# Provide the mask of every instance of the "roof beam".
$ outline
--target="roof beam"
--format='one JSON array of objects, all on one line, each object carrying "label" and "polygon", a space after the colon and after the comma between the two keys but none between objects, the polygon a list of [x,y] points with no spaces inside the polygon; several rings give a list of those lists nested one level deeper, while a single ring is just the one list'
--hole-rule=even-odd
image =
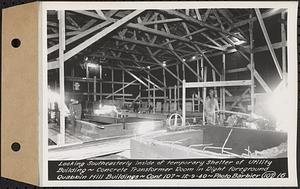
[{"label": "roof beam", "polygon": [[69,59],[81,51],[97,41],[104,37],[111,32],[119,28],[135,17],[143,12],[145,10],[136,10],[119,20],[113,24],[107,27],[95,35],[83,42],[79,45],[75,47],[66,53],[64,57],[65,57],[65,61]]},{"label": "roof beam", "polygon": [[223,33],[228,35],[233,36],[241,40],[245,40],[244,38],[240,36],[229,32],[224,30],[208,24],[203,21],[198,20],[181,13],[177,11],[173,10],[159,10],[173,16],[175,16],[183,19],[193,24],[207,28],[211,30]]},{"label": "roof beam", "polygon": [[[279,14],[286,11],[286,9],[273,9],[270,11],[266,12],[262,14],[262,17],[263,19],[266,18],[273,16],[277,14]],[[233,28],[241,27],[241,26],[249,24],[250,21],[253,20],[251,21],[255,21],[258,19],[255,17],[252,18],[244,20],[241,21],[233,24]]]},{"label": "roof beam", "polygon": [[251,80],[233,80],[231,81],[219,81],[201,82],[186,82],[185,84],[185,88],[194,88],[211,87],[221,87],[238,86],[246,86],[251,85]]},{"label": "roof beam", "polygon": [[282,73],[282,71],[277,58],[271,42],[266,28],[261,14],[259,10],[260,9],[255,9],[256,14],[260,25],[264,35],[266,41],[270,52],[273,59],[275,65],[277,69],[279,75],[281,79],[283,78]]},{"label": "roof beam", "polygon": [[183,20],[179,18],[172,18],[170,19],[166,19],[154,21],[148,22],[142,22],[139,24],[144,25],[146,26],[147,25],[161,24],[166,23],[179,22]]},{"label": "roof beam", "polygon": [[123,66],[125,64],[120,64],[122,65],[119,65],[123,70],[124,68],[124,72],[125,71],[135,79],[145,86],[147,87],[149,86],[145,83],[138,77],[134,74],[128,70]]},{"label": "roof beam", "polygon": [[[83,31],[77,35],[70,38],[65,41],[66,45],[68,45],[88,35],[106,26],[111,23],[108,21],[106,21],[93,27],[85,31]],[[58,50],[59,45],[57,45],[59,44],[55,45],[47,49],[47,53],[49,54],[57,50]]]},{"label": "roof beam", "polygon": [[151,56],[152,59],[164,69],[168,72],[175,78],[182,83],[182,80],[171,71],[167,68],[164,66],[163,67],[163,63],[162,63],[157,59],[154,57],[151,51],[148,47],[146,47],[148,51]]},{"label": "roof beam", "polygon": [[105,20],[106,18],[106,17],[101,10],[95,10],[99,16]]}]

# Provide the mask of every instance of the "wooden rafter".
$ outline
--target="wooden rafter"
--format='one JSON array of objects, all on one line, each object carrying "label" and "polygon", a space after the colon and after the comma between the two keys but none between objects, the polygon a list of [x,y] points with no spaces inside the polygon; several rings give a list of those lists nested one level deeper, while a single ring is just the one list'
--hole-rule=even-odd
[{"label": "wooden rafter", "polygon": [[273,59],[275,65],[277,69],[279,75],[281,79],[283,78],[282,73],[282,71],[277,58],[271,42],[265,25],[261,14],[259,9],[255,9],[256,14],[260,25],[264,35],[266,41],[270,52]]},{"label": "wooden rafter", "polygon": [[244,38],[238,35],[232,33],[225,30],[223,30],[212,25],[208,24],[203,21],[198,20],[181,13],[177,11],[173,10],[159,10],[173,16],[175,16],[184,19],[186,21],[196,25],[210,29],[210,30],[220,32],[228,35],[233,36],[241,40],[245,40]]},{"label": "wooden rafter", "polygon": [[[66,40],[66,45],[68,45],[80,39],[81,39],[86,36],[106,26],[109,24],[110,24],[110,22],[106,22],[108,21],[104,22],[93,27],[87,30],[82,32],[77,35]],[[47,53],[49,54],[57,50],[58,50],[58,45],[59,44],[55,45],[47,49]]]},{"label": "wooden rafter", "polygon": [[136,10],[134,11],[113,24],[107,27],[95,35],[91,37],[77,46],[72,49],[66,53],[64,57],[65,59],[65,61],[77,54],[77,53],[81,51],[89,46],[102,38],[111,32],[122,26],[135,17],[143,12],[145,10]]}]

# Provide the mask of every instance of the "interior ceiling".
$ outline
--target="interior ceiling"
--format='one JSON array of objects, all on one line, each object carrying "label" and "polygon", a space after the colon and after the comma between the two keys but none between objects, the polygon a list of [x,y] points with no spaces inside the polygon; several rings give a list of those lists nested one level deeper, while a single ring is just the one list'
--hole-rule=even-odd
[{"label": "interior ceiling", "polygon": [[[199,57],[203,55],[208,56],[221,52],[227,52],[233,49],[237,49],[243,53],[249,53],[249,16],[251,12],[255,18],[255,13],[253,9],[185,9],[180,10],[147,10],[125,24],[81,51],[69,60],[82,59],[86,56],[94,58],[96,62],[101,58],[105,60],[103,64],[108,64],[111,66],[117,66],[122,63],[126,67],[136,69],[144,69],[149,66],[152,68],[161,67],[153,58],[161,62],[165,61],[169,64],[182,63],[174,53],[175,51],[182,60],[188,61],[195,56]],[[91,10],[84,11],[65,11],[66,33],[66,41],[70,40],[75,36],[84,32],[102,23],[102,24],[111,20],[110,24],[66,45],[66,52],[80,44],[108,26],[128,15],[135,10],[105,10],[101,11]],[[57,11],[48,11],[48,49],[58,44],[58,24]],[[284,11],[280,9],[259,9],[262,15],[270,15]],[[58,48],[56,50],[48,54],[48,61],[56,60],[58,56]]]}]

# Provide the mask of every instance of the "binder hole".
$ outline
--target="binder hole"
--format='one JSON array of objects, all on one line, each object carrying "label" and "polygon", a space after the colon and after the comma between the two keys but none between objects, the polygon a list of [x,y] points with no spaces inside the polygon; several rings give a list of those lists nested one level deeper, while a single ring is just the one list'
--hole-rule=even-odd
[{"label": "binder hole", "polygon": [[17,48],[21,45],[21,41],[18,39],[16,38],[11,41],[11,45],[15,48]]},{"label": "binder hole", "polygon": [[21,147],[19,143],[15,142],[11,145],[12,150],[15,152],[19,151]]}]

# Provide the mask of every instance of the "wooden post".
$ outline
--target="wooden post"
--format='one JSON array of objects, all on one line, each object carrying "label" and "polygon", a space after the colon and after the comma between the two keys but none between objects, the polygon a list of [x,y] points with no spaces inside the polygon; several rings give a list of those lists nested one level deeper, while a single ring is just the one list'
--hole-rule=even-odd
[{"label": "wooden post", "polygon": [[124,88],[125,83],[124,85],[125,79],[125,72],[126,71],[122,70],[122,89],[123,87],[122,92],[123,106],[125,102],[125,94],[124,96],[125,92],[125,86]]},{"label": "wooden post", "polygon": [[[112,85],[112,94],[114,91],[114,69],[111,69]],[[114,103],[114,95],[112,95],[112,100]]]},{"label": "wooden post", "polygon": [[192,112],[194,112],[195,104],[195,97],[194,99],[195,94],[193,92],[192,97]]},{"label": "wooden post", "polygon": [[251,80],[251,112],[253,115],[254,111],[254,84],[255,86],[254,79],[254,74],[255,66],[254,61],[253,44],[254,43],[253,36],[253,22],[251,18],[252,18],[252,14],[250,14],[249,30],[250,46],[250,64]]},{"label": "wooden post", "polygon": [[[203,125],[205,125],[205,110],[206,96],[206,87],[204,87],[202,91],[203,91]],[[206,82],[207,80],[207,67],[205,67],[204,70],[203,77],[204,77],[203,81]]]},{"label": "wooden post", "polygon": [[170,86],[169,89],[169,112],[171,112],[171,108],[172,98],[172,91]]},{"label": "wooden post", "polygon": [[[87,64],[86,69],[86,78],[89,78],[89,67]],[[87,96],[89,102],[89,90],[90,92],[89,87],[89,82],[87,82],[87,89],[88,95]]]},{"label": "wooden post", "polygon": [[156,104],[155,106],[156,102],[156,98],[155,100],[156,97],[156,93],[155,95],[156,90],[154,89],[156,89],[154,85],[153,87],[153,111],[155,114],[156,110]]},{"label": "wooden post", "polygon": [[94,95],[93,93],[94,101],[98,100],[97,99],[96,94],[97,93],[96,88],[96,76],[92,77],[94,78],[93,85],[94,83],[93,87]]},{"label": "wooden post", "polygon": [[[164,106],[162,107],[165,107],[167,95],[166,92],[166,80],[165,69],[162,69],[163,73],[163,82],[165,87],[164,88],[164,92],[163,90],[164,96]],[[163,111],[165,111],[164,109]]]},{"label": "wooden post", "polygon": [[[198,107],[198,112],[200,112],[200,88],[197,89],[198,93],[197,92],[198,97],[197,102],[198,104],[197,109]],[[200,75],[200,64],[198,58],[196,62],[197,64],[197,75]],[[200,80],[198,76],[197,78],[197,82],[200,82]],[[202,79],[202,76],[201,77]]]},{"label": "wooden post", "polygon": [[[283,21],[285,21],[285,14],[283,11],[281,14],[281,37],[282,43],[285,44],[286,42],[286,32],[285,25]],[[282,48],[282,69],[285,81],[287,79],[286,76],[286,71],[287,73],[286,66],[286,47],[283,45]]]},{"label": "wooden post", "polygon": [[[224,52],[222,56],[223,68],[223,81],[227,80],[226,79],[226,56]],[[222,103],[223,103],[222,106],[223,110],[227,109],[226,108],[226,101],[225,97],[226,99],[225,94],[225,87],[223,87],[222,90],[222,100],[223,98]]]},{"label": "wooden post", "polygon": [[103,84],[102,80],[103,82],[102,77],[102,68],[100,65],[101,70],[100,68],[99,77],[100,79],[99,86],[100,100],[101,101],[103,97],[102,92],[103,94],[102,87],[102,82]]},{"label": "wooden post", "polygon": [[185,125],[186,115],[186,90],[185,85],[186,81],[184,80],[183,79],[182,86],[182,117],[183,125]]},{"label": "wooden post", "polygon": [[64,71],[64,61],[65,41],[65,13],[62,9],[62,11],[58,11],[59,29],[59,77],[60,95],[60,99],[59,97],[60,103],[60,133],[58,139],[58,145],[64,145],[65,143],[65,114],[64,110],[65,100],[65,93],[64,76],[65,78]]},{"label": "wooden post", "polygon": [[182,64],[182,70],[183,76],[183,80],[185,80],[185,66],[186,65]]},{"label": "wooden post", "polygon": [[[201,76],[202,81],[204,81],[204,60],[202,56],[201,55],[200,62]],[[203,90],[202,88],[202,90],[202,107],[204,110],[204,98],[203,93],[204,95]],[[200,88],[199,91],[201,90]],[[199,111],[200,113],[200,110]]]},{"label": "wooden post", "polygon": [[139,95],[138,93],[139,97],[138,101],[139,107],[140,110],[141,106],[141,100],[139,99],[142,99],[141,96],[142,98],[141,94],[142,96],[141,90],[142,92],[142,86],[140,82],[139,85]]},{"label": "wooden post", "polygon": [[[148,86],[148,104],[150,104],[150,95],[151,97],[150,93],[151,95],[150,90],[150,81],[149,83],[150,79],[150,75],[148,74],[147,73],[148,80],[148,84],[147,82]],[[149,72],[150,74],[150,71]]]},{"label": "wooden post", "polygon": [[[178,86],[177,90],[178,98],[180,98],[180,94],[179,96],[180,92],[180,87],[179,89],[180,82],[181,81],[177,80],[177,86]],[[176,68],[177,77],[179,77],[180,73],[179,75],[179,66],[177,63]],[[179,102],[178,105],[179,107]],[[179,109],[179,108],[178,107],[178,109]]]},{"label": "wooden post", "polygon": [[177,88],[175,84],[174,86],[174,103],[175,111],[177,111],[178,110],[177,105]]}]

